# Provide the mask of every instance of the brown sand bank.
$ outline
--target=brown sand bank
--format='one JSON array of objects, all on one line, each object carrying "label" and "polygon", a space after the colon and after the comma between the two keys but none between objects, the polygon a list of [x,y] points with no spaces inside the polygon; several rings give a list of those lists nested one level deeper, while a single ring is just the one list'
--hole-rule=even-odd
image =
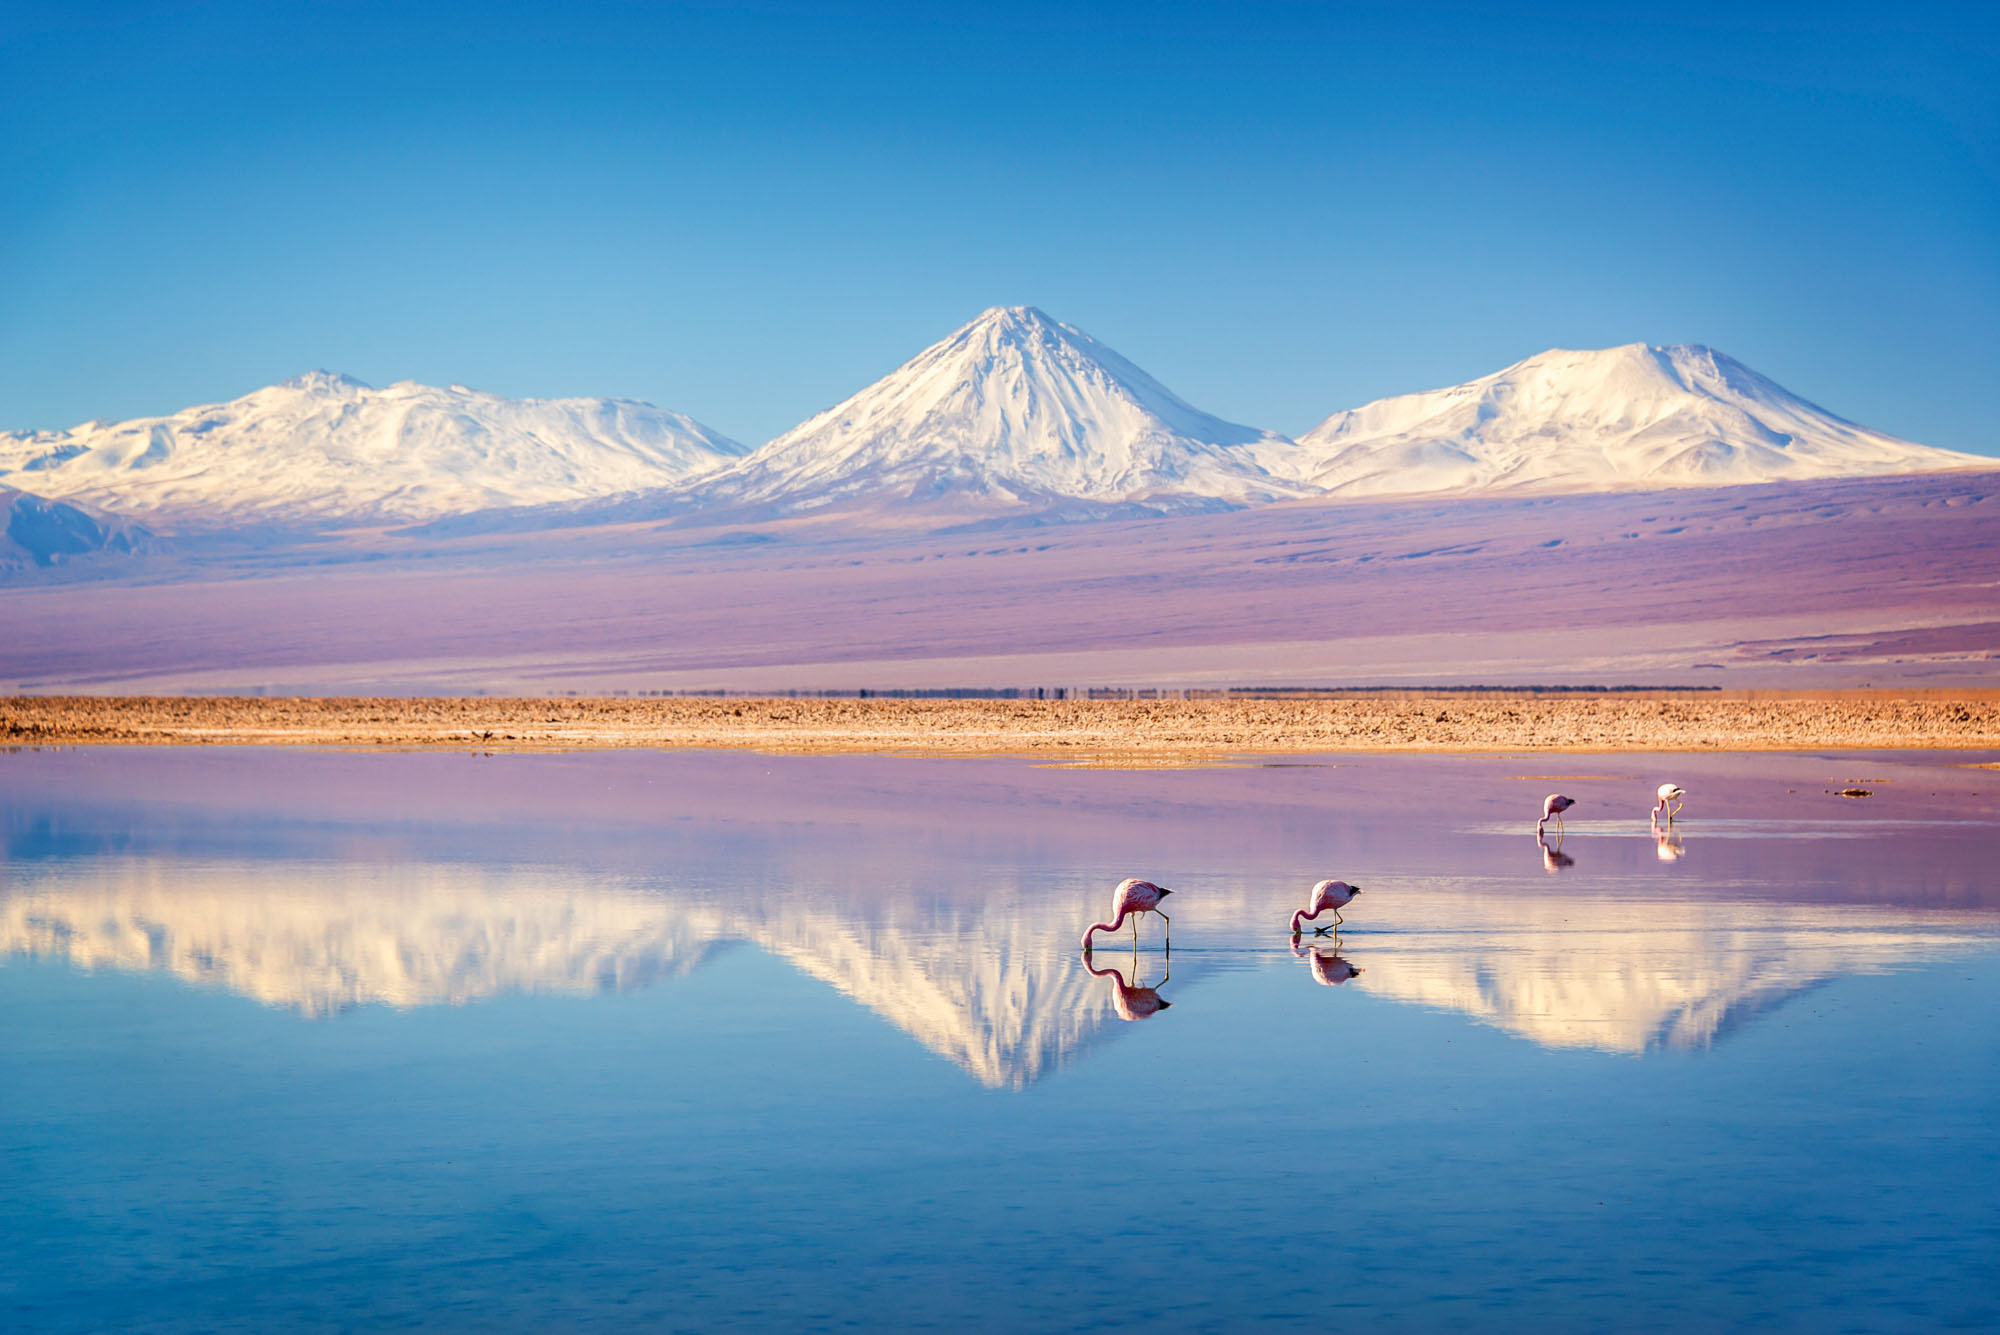
[{"label": "brown sand bank", "polygon": [[729,699],[706,698],[520,699],[448,698],[0,697],[0,745],[203,744],[480,749],[741,748],[788,752],[884,752],[941,754],[1024,754],[1086,763],[1104,759],[1160,763],[1218,758],[1238,753],[1293,754],[1350,751],[1640,751],[1922,748],[2000,748],[2000,691],[1676,692],[1543,693],[1482,692],[1370,692],[1273,698],[1089,700]]}]

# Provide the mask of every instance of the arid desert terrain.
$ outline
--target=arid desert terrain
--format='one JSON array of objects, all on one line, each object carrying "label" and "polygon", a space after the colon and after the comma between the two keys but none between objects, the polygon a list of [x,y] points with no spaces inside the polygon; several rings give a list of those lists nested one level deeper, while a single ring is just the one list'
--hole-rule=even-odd
[{"label": "arid desert terrain", "polygon": [[0,701],[0,742],[22,745],[112,744],[369,746],[454,749],[741,748],[788,752],[887,752],[950,755],[1021,754],[1090,763],[1169,763],[1211,761],[1234,755],[1306,754],[1348,751],[1664,751],[2000,747],[2000,690],[1798,692],[1353,692],[1270,698],[959,700],[818,698],[512,699],[414,698],[196,698],[16,697]]}]

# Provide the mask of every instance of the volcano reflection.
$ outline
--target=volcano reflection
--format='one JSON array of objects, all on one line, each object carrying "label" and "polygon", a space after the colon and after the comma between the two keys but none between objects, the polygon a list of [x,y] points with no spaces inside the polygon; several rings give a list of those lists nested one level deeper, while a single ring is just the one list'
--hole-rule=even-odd
[{"label": "volcano reflection", "polygon": [[732,943],[751,943],[870,1008],[991,1087],[1022,1087],[1071,1061],[1100,1037],[1109,1022],[1167,1008],[1150,988],[1104,989],[1073,951],[1077,907],[1071,895],[995,889],[962,903],[909,894],[840,901],[828,894],[718,896],[627,891],[452,864],[385,867],[288,866],[280,877],[256,866],[107,859],[84,875],[50,876],[0,896],[0,953],[55,958],[81,968],[165,972],[317,1019],[369,1004],[400,1008],[463,1004],[507,993],[584,994],[620,992],[683,976]]},{"label": "volcano reflection", "polygon": [[[592,994],[623,991],[685,976],[725,947],[748,942],[855,999],[991,1087],[1023,1087],[1075,1060],[1132,1021],[1169,1006],[1133,966],[1092,967],[1075,953],[1075,926],[1086,910],[1073,887],[1000,884],[964,896],[948,889],[795,894],[783,886],[723,893],[642,891],[562,875],[532,875],[457,864],[220,863],[109,857],[26,870],[0,896],[0,953],[55,958],[87,970],[160,971],[319,1019],[358,1006],[458,1005],[506,993]],[[1318,984],[1352,984],[1372,996],[1460,1012],[1546,1045],[1630,1053],[1701,1048],[1792,995],[1833,977],[1911,965],[1986,939],[1939,918],[1922,927],[1894,909],[1759,903],[1637,902],[1512,889],[1503,895],[1432,884],[1384,895],[1366,932],[1347,941],[1366,969],[1355,967],[1336,944],[1298,950]],[[1198,982],[1227,955],[1255,968],[1281,956],[1246,925],[1269,921],[1271,907],[1241,891],[1212,885],[1189,897],[1189,931],[1234,950],[1186,954],[1182,986]]]}]

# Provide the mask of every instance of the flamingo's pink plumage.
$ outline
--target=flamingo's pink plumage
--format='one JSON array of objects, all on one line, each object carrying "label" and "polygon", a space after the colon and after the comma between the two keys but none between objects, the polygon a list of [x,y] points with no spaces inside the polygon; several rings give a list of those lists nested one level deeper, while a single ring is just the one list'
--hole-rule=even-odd
[{"label": "flamingo's pink plumage", "polygon": [[[1157,913],[1170,926],[1170,919],[1158,907],[1162,899],[1173,891],[1137,878],[1128,878],[1115,887],[1112,908],[1112,918],[1108,921],[1091,925],[1083,935],[1082,948],[1086,954],[1092,950],[1092,936],[1099,931],[1115,931],[1124,925],[1128,917],[1147,912]],[[1137,928],[1134,920],[1133,929],[1136,940]]]},{"label": "flamingo's pink plumage", "polygon": [[1538,836],[1542,833],[1549,819],[1556,819],[1560,829],[1562,813],[1576,804],[1575,800],[1563,794],[1550,794],[1545,800],[1542,815],[1537,827]]},{"label": "flamingo's pink plumage", "polygon": [[1361,888],[1338,880],[1327,879],[1317,883],[1309,893],[1307,905],[1295,913],[1291,920],[1291,934],[1297,937],[1301,931],[1301,922],[1315,919],[1331,910],[1335,915],[1336,924],[1340,923],[1339,909],[1350,903],[1355,895],[1361,894]]}]

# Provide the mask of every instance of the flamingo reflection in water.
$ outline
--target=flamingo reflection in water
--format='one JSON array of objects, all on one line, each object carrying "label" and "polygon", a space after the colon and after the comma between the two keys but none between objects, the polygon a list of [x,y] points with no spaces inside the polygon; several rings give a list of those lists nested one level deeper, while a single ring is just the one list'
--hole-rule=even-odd
[{"label": "flamingo reflection in water", "polygon": [[1167,926],[1166,946],[1170,950],[1170,918],[1159,909],[1160,902],[1173,891],[1138,878],[1127,878],[1114,889],[1111,921],[1094,924],[1087,929],[1082,938],[1082,951],[1087,956],[1091,953],[1093,935],[1100,931],[1117,931],[1131,917],[1135,950],[1137,945],[1137,915],[1149,912],[1158,914]]},{"label": "flamingo reflection in water", "polygon": [[[1112,999],[1115,1011],[1121,1020],[1134,1021],[1150,1018],[1158,1012],[1170,1008],[1172,1004],[1158,996],[1157,988],[1170,981],[1170,960],[1158,985],[1140,986],[1128,983],[1125,974],[1116,966],[1095,967],[1086,951],[1084,961],[1087,971],[1095,976],[1112,978],[1114,988]],[[1135,980],[1139,977],[1139,958],[1135,941],[1132,975]]]},{"label": "flamingo reflection in water", "polygon": [[1551,874],[1557,873],[1574,865],[1574,858],[1561,850],[1561,839],[1559,834],[1556,842],[1553,846],[1545,840],[1538,837],[1538,842],[1542,855],[1544,870]]},{"label": "flamingo reflection in water", "polygon": [[1670,830],[1662,831],[1656,827],[1654,831],[1657,857],[1662,862],[1674,862],[1679,860],[1686,854],[1683,840]]},{"label": "flamingo reflection in water", "polygon": [[1309,894],[1306,906],[1293,914],[1290,925],[1291,935],[1296,939],[1301,933],[1301,922],[1317,918],[1330,910],[1334,915],[1334,922],[1326,927],[1315,927],[1315,935],[1321,935],[1345,923],[1339,910],[1352,902],[1353,898],[1361,892],[1361,888],[1338,880],[1328,879],[1315,884]]},{"label": "flamingo reflection in water", "polygon": [[1363,969],[1353,965],[1338,953],[1338,942],[1332,947],[1315,946],[1310,948],[1294,944],[1292,948],[1295,954],[1306,959],[1312,976],[1316,982],[1324,986],[1339,986],[1364,973]]}]

